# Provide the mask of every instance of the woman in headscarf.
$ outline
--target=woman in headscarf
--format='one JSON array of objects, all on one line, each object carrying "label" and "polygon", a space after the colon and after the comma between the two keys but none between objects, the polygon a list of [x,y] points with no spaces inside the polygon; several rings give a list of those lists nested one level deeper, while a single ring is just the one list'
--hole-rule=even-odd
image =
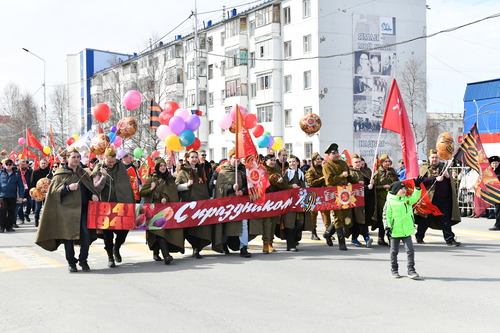
[{"label": "woman in headscarf", "polygon": [[[167,169],[167,165],[164,159],[160,158],[155,161],[155,171],[147,180],[140,192],[141,197],[144,197],[144,203],[153,203],[166,204],[172,202],[179,202],[179,196],[177,191],[177,187],[175,183],[175,177],[168,173]],[[161,262],[160,251],[161,250],[165,264],[167,265],[171,263],[173,259],[169,252],[179,252],[184,253],[184,236],[182,227],[175,229],[150,230],[146,231],[146,237],[149,248],[153,251],[153,259]]]}]

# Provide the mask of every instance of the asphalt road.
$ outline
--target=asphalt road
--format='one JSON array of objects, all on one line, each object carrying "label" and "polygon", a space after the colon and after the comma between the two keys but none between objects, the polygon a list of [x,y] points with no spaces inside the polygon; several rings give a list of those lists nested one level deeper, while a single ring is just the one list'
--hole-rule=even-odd
[{"label": "asphalt road", "polygon": [[16,232],[0,234],[0,332],[129,332],[149,331],[170,332],[395,332],[499,332],[500,288],[500,232],[487,231],[493,220],[467,218],[453,229],[463,245],[459,247],[447,247],[438,231],[429,231],[426,245],[416,245],[416,268],[422,278],[415,280],[407,278],[405,269],[406,255],[402,246],[399,254],[401,279],[391,279],[390,274],[389,251],[387,247],[357,248],[348,243],[349,251],[341,253],[336,245],[331,249],[322,241],[312,241],[306,232],[297,253],[286,252],[284,241],[275,242],[279,253],[262,254],[259,239],[251,241],[252,259],[242,259],[237,254],[225,255],[204,251],[205,259],[198,260],[190,257],[190,249],[183,255],[174,255],[174,262],[169,266],[153,261],[142,232],[131,232],[122,251],[124,262],[114,269],[107,268],[107,258],[100,240],[93,244],[89,258],[90,272],[68,273],[63,248],[53,253],[44,251],[33,243],[36,231],[33,223],[22,225]]}]

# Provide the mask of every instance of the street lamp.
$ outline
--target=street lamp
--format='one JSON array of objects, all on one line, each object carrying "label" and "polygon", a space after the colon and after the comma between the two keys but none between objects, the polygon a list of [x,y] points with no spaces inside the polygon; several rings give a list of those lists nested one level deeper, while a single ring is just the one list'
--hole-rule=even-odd
[{"label": "street lamp", "polygon": [[22,48],[23,50],[32,55],[43,61],[44,74],[43,83],[44,103],[43,111],[44,115],[44,134],[46,134],[46,121],[47,117],[46,100],[46,71],[45,60],[36,54],[35,54],[27,49],[26,48]]}]

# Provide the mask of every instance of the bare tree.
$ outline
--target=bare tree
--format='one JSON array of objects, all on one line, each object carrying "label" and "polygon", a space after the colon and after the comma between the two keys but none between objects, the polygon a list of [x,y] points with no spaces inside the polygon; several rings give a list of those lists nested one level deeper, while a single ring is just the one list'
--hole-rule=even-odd
[{"label": "bare tree", "polygon": [[52,92],[49,97],[49,100],[51,104],[53,111],[50,116],[51,123],[54,124],[53,129],[54,139],[56,146],[62,146],[66,145],[65,140],[70,134],[70,123],[69,102],[69,94],[66,86],[57,86]]}]

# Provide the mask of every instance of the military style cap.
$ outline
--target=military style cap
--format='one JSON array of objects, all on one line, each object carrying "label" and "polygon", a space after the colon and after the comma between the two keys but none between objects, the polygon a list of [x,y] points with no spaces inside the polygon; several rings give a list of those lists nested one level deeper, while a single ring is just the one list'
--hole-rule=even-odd
[{"label": "military style cap", "polygon": [[154,163],[156,164],[154,165],[157,165],[161,163],[162,163],[166,164],[165,160],[163,158],[159,158],[157,159],[156,159]]},{"label": "military style cap", "polygon": [[389,155],[387,154],[382,154],[380,158],[381,162],[382,161],[389,158]]},{"label": "military style cap", "polygon": [[496,162],[500,162],[500,157],[495,155],[488,158],[489,163]]},{"label": "military style cap", "polygon": [[361,160],[361,156],[355,153],[355,154],[352,155],[351,158],[360,158]]},{"label": "military style cap", "polygon": [[110,147],[106,148],[106,149],[104,153],[105,156],[116,157],[116,153],[114,149]]},{"label": "military style cap", "polygon": [[316,160],[317,157],[321,157],[319,153],[318,152],[314,152],[311,156],[311,160]]},{"label": "military style cap", "polygon": [[333,152],[338,152],[338,145],[336,143],[332,143],[332,145],[331,143],[325,151],[325,154],[329,154]]},{"label": "military style cap", "polygon": [[437,154],[438,153],[436,149],[430,149],[429,151],[429,155],[433,154]]},{"label": "military style cap", "polygon": [[235,148],[232,148],[228,153],[228,158],[231,158],[234,154],[235,156],[236,151]]},{"label": "military style cap", "polygon": [[400,189],[404,188],[406,186],[400,181],[396,181],[392,183],[391,182],[390,188],[390,192],[395,195],[396,194],[398,193]]}]

